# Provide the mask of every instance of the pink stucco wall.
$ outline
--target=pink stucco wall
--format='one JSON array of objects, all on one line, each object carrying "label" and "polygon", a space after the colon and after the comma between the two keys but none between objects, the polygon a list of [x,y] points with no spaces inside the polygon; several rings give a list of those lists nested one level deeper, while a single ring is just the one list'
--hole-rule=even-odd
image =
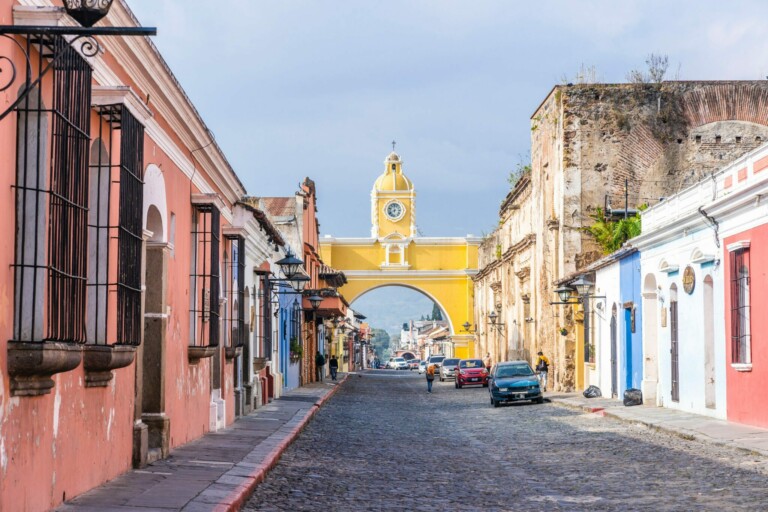
[{"label": "pink stucco wall", "polygon": [[[0,218],[0,510],[46,510],[113,478],[131,468],[136,364],[114,371],[114,378],[106,388],[86,388],[82,364],[74,370],[54,376],[55,386],[51,394],[38,397],[11,397],[7,361],[8,340],[12,338],[14,231],[14,195],[16,140],[16,116],[12,115],[0,121],[0,204],[5,205],[5,213]],[[190,343],[189,292],[191,213],[190,194],[198,192],[190,186],[190,180],[148,135],[145,141],[145,167],[153,163],[162,169],[167,193],[167,219],[174,212],[176,220],[174,252],[169,261],[167,296],[169,311],[165,373],[166,414],[171,418],[170,444],[172,449],[200,437],[209,430],[210,381],[212,358],[190,366],[187,357],[187,347]],[[222,353],[222,394],[226,401],[227,423],[234,421],[233,364],[225,360]],[[112,54],[108,53],[103,58],[126,85],[131,85],[140,97],[147,96],[126,74]],[[188,155],[192,149],[181,142],[182,137],[171,131],[169,122],[154,109],[157,126],[167,131],[171,139],[183,153]],[[0,37],[0,55],[13,56],[19,69],[23,69],[21,56],[10,42]],[[11,24],[12,0],[0,0],[0,24]],[[15,86],[0,94],[0,108],[6,108],[19,87]],[[204,179],[212,181],[202,169],[197,169]],[[228,223],[222,218],[222,228]]]},{"label": "pink stucco wall", "polygon": [[[768,409],[766,395],[758,390],[768,389],[768,349],[765,344],[768,337],[768,316],[762,313],[764,306],[768,301],[768,224],[757,227],[726,238],[723,244],[723,251],[725,294],[724,306],[726,350],[727,416],[730,421],[768,428]],[[731,365],[732,360],[731,341],[731,305],[732,301],[730,287],[731,272],[729,255],[727,245],[744,240],[750,241],[749,256],[750,261],[751,347],[752,371],[736,371]]]}]

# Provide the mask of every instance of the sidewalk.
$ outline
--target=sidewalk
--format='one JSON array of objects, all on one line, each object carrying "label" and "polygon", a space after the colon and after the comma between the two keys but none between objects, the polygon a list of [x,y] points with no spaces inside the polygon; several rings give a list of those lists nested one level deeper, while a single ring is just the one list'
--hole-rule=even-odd
[{"label": "sidewalk", "polygon": [[173,511],[198,512],[238,510],[292,442],[319,409],[336,391],[348,376],[341,374],[338,382],[313,383],[288,392],[279,399],[238,420],[227,428],[203,437],[173,450],[167,459],[160,460],[141,470],[133,470],[62,505],[55,510],[63,512],[169,512]]},{"label": "sidewalk", "polygon": [[631,422],[643,424],[649,427],[673,433],[683,437],[736,448],[768,456],[768,429],[749,426],[673,409],[643,405],[628,407],[624,406],[621,400],[606,398],[587,399],[580,393],[549,393],[545,396],[553,403]]}]

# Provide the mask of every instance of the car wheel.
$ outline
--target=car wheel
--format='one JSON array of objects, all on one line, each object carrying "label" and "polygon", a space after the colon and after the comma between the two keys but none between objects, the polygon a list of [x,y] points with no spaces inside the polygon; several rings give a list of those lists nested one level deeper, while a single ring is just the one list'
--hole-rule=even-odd
[{"label": "car wheel", "polygon": [[542,397],[540,397],[535,400],[535,402],[538,404],[543,404],[544,402],[544,398]]},{"label": "car wheel", "polygon": [[492,395],[490,398],[490,403],[493,404],[494,402]]},{"label": "car wheel", "polygon": [[457,382],[456,385],[460,390],[463,386],[462,384]]},{"label": "car wheel", "polygon": [[485,383],[484,382],[483,387],[487,388],[489,385],[488,383]]},{"label": "car wheel", "polygon": [[441,381],[439,382],[444,382],[444,380],[442,376],[441,376],[439,380]]},{"label": "car wheel", "polygon": [[500,406],[500,402],[497,400],[493,400],[492,398],[492,403],[495,408],[498,408]]}]

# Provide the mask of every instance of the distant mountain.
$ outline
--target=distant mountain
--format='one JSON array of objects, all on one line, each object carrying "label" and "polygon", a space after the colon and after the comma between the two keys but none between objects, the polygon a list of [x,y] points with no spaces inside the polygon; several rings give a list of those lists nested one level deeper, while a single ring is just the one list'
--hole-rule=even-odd
[{"label": "distant mountain", "polygon": [[403,324],[412,320],[417,320],[432,315],[435,304],[430,298],[412,289],[400,286],[389,286],[374,290],[365,294],[351,304],[352,309],[366,316],[366,320],[372,327],[385,330],[392,335],[399,335]]}]

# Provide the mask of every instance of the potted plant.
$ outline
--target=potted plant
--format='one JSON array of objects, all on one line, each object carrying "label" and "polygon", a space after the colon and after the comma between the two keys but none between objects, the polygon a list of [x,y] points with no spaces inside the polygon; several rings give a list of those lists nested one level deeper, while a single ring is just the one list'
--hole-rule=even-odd
[{"label": "potted plant", "polygon": [[290,339],[290,358],[291,362],[295,363],[299,361],[303,354],[303,347],[299,344],[298,339],[295,337]]},{"label": "potted plant", "polygon": [[560,335],[565,336],[569,333],[568,332],[566,328],[561,327],[559,330]]}]

